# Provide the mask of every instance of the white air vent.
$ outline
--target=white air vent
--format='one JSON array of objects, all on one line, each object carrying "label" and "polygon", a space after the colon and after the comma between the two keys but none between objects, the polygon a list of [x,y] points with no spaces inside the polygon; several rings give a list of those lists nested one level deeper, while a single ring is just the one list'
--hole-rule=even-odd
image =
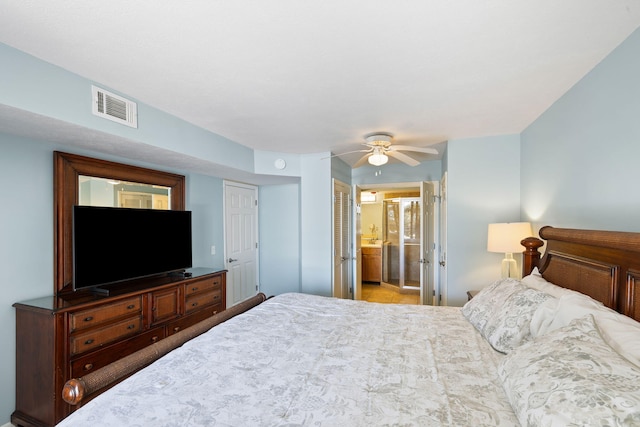
[{"label": "white air vent", "polygon": [[137,128],[137,107],[136,103],[97,87],[92,86],[93,104],[92,110],[93,114],[131,127]]}]

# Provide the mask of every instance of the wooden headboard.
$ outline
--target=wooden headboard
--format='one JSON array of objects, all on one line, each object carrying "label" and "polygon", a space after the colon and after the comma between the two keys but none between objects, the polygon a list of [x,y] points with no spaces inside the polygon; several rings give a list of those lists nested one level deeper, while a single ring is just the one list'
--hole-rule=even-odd
[{"label": "wooden headboard", "polygon": [[539,238],[526,238],[521,243],[527,248],[523,255],[523,274],[528,274],[536,265],[545,279],[557,285],[583,293],[619,312],[640,321],[640,290],[637,290],[636,281],[640,284],[640,233],[569,229],[546,226],[540,229],[539,236],[547,242],[543,257],[537,250],[544,244]]}]

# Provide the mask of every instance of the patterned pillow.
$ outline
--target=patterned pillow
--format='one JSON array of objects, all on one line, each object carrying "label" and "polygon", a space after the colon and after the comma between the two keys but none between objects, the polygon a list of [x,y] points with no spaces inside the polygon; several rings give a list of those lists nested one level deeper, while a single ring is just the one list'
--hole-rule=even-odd
[{"label": "patterned pillow", "polygon": [[481,332],[494,349],[501,352],[506,353],[512,350],[532,338],[530,327],[532,318],[537,309],[546,301],[553,298],[551,295],[545,293],[534,289],[525,288],[512,294],[495,314],[487,323]]},{"label": "patterned pillow", "polygon": [[473,298],[464,305],[462,309],[462,313],[467,319],[478,331],[482,332],[489,319],[493,317],[498,311],[502,310],[502,306],[509,297],[514,293],[525,288],[518,280],[509,278],[499,280],[482,290]]},{"label": "patterned pillow", "polygon": [[640,368],[627,361],[606,344],[595,325],[593,316],[589,315],[571,322],[568,326],[549,333],[519,347],[508,354],[501,362],[498,369],[505,391],[522,426],[553,426],[557,425],[604,426],[640,425]]}]

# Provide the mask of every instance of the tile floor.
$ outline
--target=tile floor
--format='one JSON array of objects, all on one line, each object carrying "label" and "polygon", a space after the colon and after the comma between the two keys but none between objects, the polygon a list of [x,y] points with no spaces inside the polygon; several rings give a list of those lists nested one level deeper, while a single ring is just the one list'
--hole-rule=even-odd
[{"label": "tile floor", "polygon": [[401,294],[398,291],[381,286],[377,284],[363,283],[362,286],[362,299],[371,302],[406,304],[419,304],[419,295]]}]

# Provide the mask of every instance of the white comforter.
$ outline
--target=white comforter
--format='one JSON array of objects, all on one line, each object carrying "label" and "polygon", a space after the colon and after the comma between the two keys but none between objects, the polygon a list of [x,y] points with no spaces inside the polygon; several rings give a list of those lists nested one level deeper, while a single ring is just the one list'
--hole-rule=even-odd
[{"label": "white comforter", "polygon": [[378,304],[298,294],[285,294],[274,298],[194,339],[91,401],[60,423],[60,427],[83,426],[330,426],[514,426],[518,424],[497,376],[496,367],[500,357],[462,315],[459,308]]}]

